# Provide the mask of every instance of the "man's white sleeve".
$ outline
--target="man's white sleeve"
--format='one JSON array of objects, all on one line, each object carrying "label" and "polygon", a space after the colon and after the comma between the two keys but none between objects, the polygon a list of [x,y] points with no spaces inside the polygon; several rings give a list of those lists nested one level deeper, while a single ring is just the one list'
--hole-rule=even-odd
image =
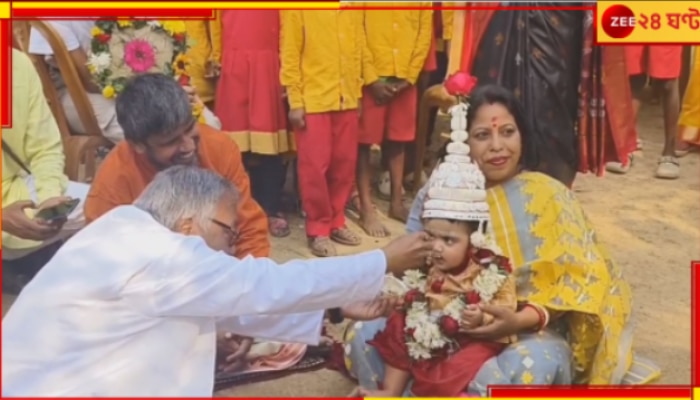
[{"label": "man's white sleeve", "polygon": [[382,287],[386,270],[386,258],[381,249],[350,256],[295,260],[280,265],[270,259],[249,257],[239,260],[224,253],[211,250],[200,238],[184,237],[175,242],[172,250],[165,256],[153,261],[131,278],[122,291],[122,296],[144,314],[154,316],[209,317],[231,317],[301,313],[343,306],[354,302],[371,300],[378,296]]}]

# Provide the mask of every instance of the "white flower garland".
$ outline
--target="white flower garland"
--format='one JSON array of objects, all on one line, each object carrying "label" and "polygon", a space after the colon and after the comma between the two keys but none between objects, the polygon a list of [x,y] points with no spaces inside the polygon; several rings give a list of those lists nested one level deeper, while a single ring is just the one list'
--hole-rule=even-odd
[{"label": "white flower garland", "polygon": [[[419,270],[408,270],[400,281],[390,275],[386,278],[385,291],[394,295],[403,296],[412,291],[420,293],[423,298],[412,302],[406,310],[405,325],[406,343],[410,357],[415,360],[427,360],[433,357],[436,351],[456,346],[456,341],[444,334],[441,328],[441,320],[445,317],[449,317],[457,323],[461,320],[461,314],[467,305],[460,295],[445,305],[443,310],[430,310],[426,295],[427,281],[427,276]],[[501,272],[496,264],[490,264],[488,268],[484,267],[480,273],[473,282],[474,291],[478,294],[482,302],[490,302],[508,277]]]}]

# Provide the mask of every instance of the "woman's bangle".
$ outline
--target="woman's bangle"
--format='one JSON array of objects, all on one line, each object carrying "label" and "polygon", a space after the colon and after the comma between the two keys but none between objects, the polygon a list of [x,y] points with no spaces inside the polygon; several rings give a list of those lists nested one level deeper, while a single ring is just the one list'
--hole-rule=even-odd
[{"label": "woman's bangle", "polygon": [[549,321],[549,314],[547,310],[543,307],[533,303],[527,303],[523,305],[522,309],[530,308],[536,312],[538,316],[538,322],[534,329],[535,332],[538,332],[544,329],[548,325]]}]

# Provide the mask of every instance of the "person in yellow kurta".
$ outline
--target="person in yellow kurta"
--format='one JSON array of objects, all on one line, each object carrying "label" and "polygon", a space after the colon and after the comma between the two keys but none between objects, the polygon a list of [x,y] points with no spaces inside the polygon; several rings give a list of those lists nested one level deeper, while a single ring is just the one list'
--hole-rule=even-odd
[{"label": "person in yellow kurta", "polygon": [[362,83],[361,77],[364,36],[362,30],[362,10],[281,10],[280,54],[281,58],[280,80],[285,88],[290,109],[289,120],[294,129],[298,155],[297,163],[302,207],[306,215],[306,232],[310,249],[313,254],[320,257],[336,255],[336,248],[331,241],[350,246],[360,245],[361,238],[345,225],[344,205],[352,189],[356,164],[359,116],[358,107],[360,102]]},{"label": "person in yellow kurta", "polygon": [[[360,203],[361,226],[370,236],[383,237],[389,234],[387,229],[379,220],[371,198],[370,146],[384,143],[386,139],[385,151],[391,179],[391,196],[388,216],[405,222],[408,212],[404,206],[402,197],[405,154],[405,145],[415,139],[416,128],[417,92],[416,83],[424,67],[431,44],[433,32],[432,10],[428,8],[416,10],[364,10],[364,22],[368,61],[363,71],[364,84],[358,153],[357,184]],[[430,7],[430,2],[421,2],[421,6]]]},{"label": "person in yellow kurta", "polygon": [[[60,132],[43,93],[41,81],[31,61],[25,53],[12,49],[12,128],[2,128],[2,261],[19,259],[67,237],[82,226],[82,203],[89,189],[88,185],[68,181],[67,176],[63,173],[65,160]],[[68,198],[79,198],[82,202],[67,220],[52,225],[33,218],[37,211],[63,203]]]},{"label": "person in yellow kurta", "polygon": [[683,100],[681,112],[679,120],[679,145],[676,151],[676,156],[684,156],[692,149],[700,146],[700,46],[696,46],[692,48],[692,61],[690,78],[688,82],[686,91]]},{"label": "person in yellow kurta", "polygon": [[187,34],[190,47],[187,54],[190,59],[190,73],[192,84],[201,100],[211,109],[215,96],[215,79],[218,73],[218,69],[221,63],[221,35],[220,31],[221,27],[220,20],[221,11],[215,11],[215,17],[213,21],[205,20],[185,20]]}]

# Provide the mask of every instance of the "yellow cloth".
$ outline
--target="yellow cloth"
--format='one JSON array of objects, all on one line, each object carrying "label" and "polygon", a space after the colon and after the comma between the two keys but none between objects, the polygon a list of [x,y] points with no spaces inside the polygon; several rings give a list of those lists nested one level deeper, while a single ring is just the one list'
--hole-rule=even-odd
[{"label": "yellow cloth", "polygon": [[220,65],[221,55],[220,11],[216,11],[215,19],[211,21],[203,20],[186,20],[184,21],[190,47],[187,53],[190,59],[190,75],[192,80],[192,84],[202,101],[206,103],[214,100],[215,94],[215,86],[213,81],[205,77],[206,73],[206,66],[210,61]]},{"label": "yellow cloth", "polygon": [[[442,39],[447,40],[451,40],[453,34],[454,14],[454,10],[442,10]],[[453,2],[442,2],[443,6],[453,6],[456,4]]]},{"label": "yellow cloth", "polygon": [[682,140],[695,144],[700,145],[700,53],[700,46],[693,47],[693,54],[690,77],[684,97],[682,107],[681,114],[679,120],[680,132],[680,136]]},{"label": "yellow cloth", "polygon": [[[63,195],[68,185],[68,179],[64,172],[65,159],[60,132],[53,115],[44,96],[40,78],[28,56],[12,48],[12,128],[2,128],[2,137],[5,142],[32,173],[36,194],[37,205],[50,198]],[[2,208],[17,201],[31,199],[30,190],[25,180],[26,174],[18,164],[3,152],[2,157]],[[38,246],[40,242],[25,240],[10,235],[3,231],[2,236],[2,246],[14,249],[22,249]],[[29,217],[33,215],[28,211]]]},{"label": "yellow cloth", "polygon": [[631,303],[631,292],[618,267],[610,258],[604,246],[599,243],[594,230],[573,193],[557,181],[540,173],[524,172],[505,184],[488,190],[488,199],[496,241],[517,268],[514,272],[518,287],[519,300],[534,302],[556,312],[563,312],[561,321],[567,328],[574,361],[576,383],[587,382],[594,385],[619,384],[632,363],[632,329],[630,325]]},{"label": "yellow cloth", "polygon": [[304,108],[307,113],[319,113],[344,110],[356,109],[361,96],[362,80],[362,60],[364,41],[361,10],[282,10],[281,15],[281,27],[280,44],[281,66],[280,77],[282,85],[286,88],[290,109]]},{"label": "yellow cloth", "polygon": [[[422,10],[364,10],[364,22],[367,45],[371,59],[363,73],[365,84],[370,84],[382,77],[395,77],[408,80],[413,85],[416,81],[424,66],[431,45],[433,24],[432,17],[432,9]],[[431,2],[419,3],[365,3],[365,6],[387,7],[404,5],[409,6],[423,6],[430,7]]]}]

